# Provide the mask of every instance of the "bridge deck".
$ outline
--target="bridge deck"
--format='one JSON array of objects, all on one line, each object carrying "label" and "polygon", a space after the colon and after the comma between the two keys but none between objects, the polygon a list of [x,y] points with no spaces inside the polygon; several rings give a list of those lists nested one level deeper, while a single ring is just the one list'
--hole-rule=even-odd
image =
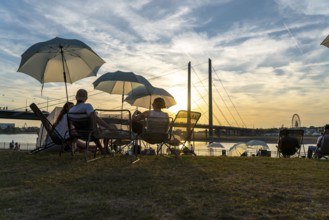
[{"label": "bridge deck", "polygon": [[[1,110],[0,113],[0,118],[7,119],[13,119],[30,120],[39,120],[39,119],[33,112],[25,111],[19,111],[5,110]],[[48,112],[44,112],[44,113],[47,117],[49,114]]]},{"label": "bridge deck", "polygon": [[[7,119],[31,120],[39,120],[39,119],[33,112],[29,111],[22,111],[4,110],[0,110],[0,118]],[[244,128],[214,125],[213,128],[215,132],[219,133],[219,131],[226,135],[239,135],[252,134],[255,130],[256,129]],[[197,124],[194,129],[209,129],[209,125],[205,124]],[[47,117],[49,114],[48,112],[44,112],[44,113]]]}]

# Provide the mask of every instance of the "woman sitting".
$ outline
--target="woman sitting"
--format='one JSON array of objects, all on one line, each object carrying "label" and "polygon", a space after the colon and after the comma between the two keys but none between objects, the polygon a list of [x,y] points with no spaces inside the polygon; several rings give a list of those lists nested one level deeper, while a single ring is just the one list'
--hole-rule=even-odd
[{"label": "woman sitting", "polygon": [[154,100],[152,104],[153,110],[146,111],[142,113],[140,111],[136,110],[133,115],[132,118],[132,128],[133,132],[138,133],[136,134],[141,134],[143,130],[143,123],[141,122],[145,121],[143,120],[149,117],[162,118],[169,118],[168,113],[162,111],[163,108],[166,108],[165,102],[163,98],[160,97],[155,99]]}]

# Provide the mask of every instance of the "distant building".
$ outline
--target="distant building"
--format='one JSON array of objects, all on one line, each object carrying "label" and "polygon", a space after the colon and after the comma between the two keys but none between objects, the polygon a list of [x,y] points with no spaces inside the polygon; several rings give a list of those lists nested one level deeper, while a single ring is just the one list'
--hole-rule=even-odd
[{"label": "distant building", "polygon": [[15,123],[0,123],[0,129],[15,128]]}]

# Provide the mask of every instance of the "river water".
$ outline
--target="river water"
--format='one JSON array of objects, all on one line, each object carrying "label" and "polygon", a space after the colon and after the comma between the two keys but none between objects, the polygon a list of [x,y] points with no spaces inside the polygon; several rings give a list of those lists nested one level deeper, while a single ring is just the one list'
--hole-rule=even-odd
[{"label": "river water", "polygon": [[[9,149],[9,145],[12,141],[16,142],[20,144],[20,149],[23,150],[31,150],[35,149],[36,146],[37,134],[0,134],[0,149]],[[225,147],[223,148],[209,148],[207,147],[207,143],[203,142],[195,142],[194,145],[194,151],[195,151],[197,155],[204,156],[209,156],[207,155],[216,156],[220,156],[224,153],[223,151],[224,149],[227,153],[229,148],[233,146],[235,144],[234,142],[220,143]],[[269,147],[269,151],[271,151],[271,157],[276,157],[277,155],[277,150],[276,145],[278,144],[273,144],[269,143],[268,145]],[[304,153],[304,149],[302,148],[305,148],[305,152],[307,152],[308,146],[313,144],[304,144],[306,145],[302,145],[301,154],[303,157]],[[250,155],[256,153],[251,151]]]},{"label": "river water", "polygon": [[23,150],[31,150],[35,149],[36,145],[37,134],[0,134],[0,149],[9,149],[9,144],[13,141],[16,143],[20,144],[20,149]]}]

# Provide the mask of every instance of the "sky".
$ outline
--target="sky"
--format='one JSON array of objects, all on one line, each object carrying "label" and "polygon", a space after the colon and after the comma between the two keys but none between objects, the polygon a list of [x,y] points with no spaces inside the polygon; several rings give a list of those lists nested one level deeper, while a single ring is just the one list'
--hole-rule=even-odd
[{"label": "sky", "polygon": [[[165,110],[172,114],[181,109],[187,109],[187,93],[188,63],[191,63],[191,95],[192,110],[202,112],[200,123],[209,123],[209,87],[208,60],[211,59],[212,67],[213,125],[255,128],[267,128],[292,127],[292,115],[298,114],[302,126],[322,126],[329,122],[328,86],[329,82],[329,48],[319,44],[329,35],[329,3],[325,0],[183,0],[123,0],[119,1],[95,0],[1,0],[0,5],[0,80],[1,84],[0,107],[24,111],[30,103],[35,102],[44,110],[50,111],[56,106],[62,106],[65,101],[65,88],[63,83],[47,83],[42,87],[40,82],[28,75],[17,71],[20,63],[22,53],[33,44],[49,40],[55,37],[80,40],[88,45],[106,62],[99,70],[96,76],[85,78],[67,85],[70,99],[74,100],[75,92],[80,88],[85,88],[89,93],[89,101],[95,108],[116,109],[121,108],[121,96],[107,93],[94,89],[92,83],[105,72],[130,71],[143,76],[154,86],[164,88],[174,96],[178,104]],[[1,119],[0,123],[13,122],[18,126],[34,126],[36,121],[23,121]],[[133,110],[137,108],[124,102],[124,108]]]}]

